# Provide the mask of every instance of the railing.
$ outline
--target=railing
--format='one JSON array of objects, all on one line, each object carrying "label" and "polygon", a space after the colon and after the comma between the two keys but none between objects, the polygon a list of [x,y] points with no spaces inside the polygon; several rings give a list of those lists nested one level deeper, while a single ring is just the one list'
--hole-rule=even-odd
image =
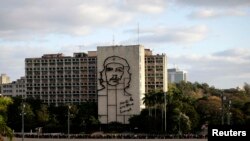
[{"label": "railing", "polygon": [[[104,133],[100,134],[70,134],[69,136],[70,138],[83,139],[207,139],[207,135],[189,134],[177,135],[179,134],[138,134],[132,133],[122,134],[116,133],[118,134]],[[24,136],[26,138],[68,138],[68,134],[60,133],[25,133]],[[15,133],[14,136],[18,138],[22,137],[22,134],[20,133]]]}]

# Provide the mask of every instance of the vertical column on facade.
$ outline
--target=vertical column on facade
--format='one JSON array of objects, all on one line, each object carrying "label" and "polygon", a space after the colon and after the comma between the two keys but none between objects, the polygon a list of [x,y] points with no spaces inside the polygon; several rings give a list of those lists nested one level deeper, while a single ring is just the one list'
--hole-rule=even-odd
[{"label": "vertical column on facade", "polygon": [[59,58],[55,59],[55,99],[54,97],[55,102],[54,100],[56,106],[58,106],[58,81],[59,75],[58,77],[59,74],[58,73],[59,67],[58,69],[59,65],[58,67],[58,62],[60,62]]},{"label": "vertical column on facade", "polygon": [[69,80],[70,78],[70,99],[67,101],[70,103],[74,102],[73,101],[73,77],[74,69],[73,64],[74,66],[74,61],[73,60],[75,59],[71,58],[70,60],[71,64],[70,76]]},{"label": "vertical column on facade", "polygon": [[40,65],[39,69],[40,67],[39,74],[40,74],[39,77],[39,83],[40,81],[39,86],[39,98],[42,99],[42,84],[41,86],[42,82],[42,68],[41,70],[42,66],[42,59],[40,59]]},{"label": "vertical column on facade", "polygon": [[34,79],[34,73],[35,69],[34,71],[35,67],[34,64],[34,60],[32,60],[32,75],[31,73],[32,79],[32,96],[34,99],[34,92],[35,86],[34,88],[35,79],[34,81],[35,77]]},{"label": "vertical column on facade", "polygon": [[149,58],[145,57],[145,89],[146,89],[145,91],[147,94],[148,90],[148,64],[147,63],[148,59]]},{"label": "vertical column on facade", "polygon": [[66,88],[66,71],[65,73],[66,69],[66,63],[65,63],[67,59],[63,59],[63,69],[62,67],[63,73],[63,102],[65,105],[65,101],[66,93],[65,95],[66,90],[65,86]]},{"label": "vertical column on facade", "polygon": [[86,73],[87,71],[87,78],[86,76],[87,83],[87,87],[84,87],[88,89],[85,91],[87,91],[86,95],[87,93],[87,97],[86,100],[89,101],[89,85],[90,87],[89,80],[89,60],[90,60],[88,56],[87,59],[87,64],[86,62],[87,68],[86,66],[87,70]]},{"label": "vertical column on facade", "polygon": [[156,69],[156,57],[155,56],[153,57],[154,61],[154,89],[155,91],[157,87],[156,86],[156,72],[157,74]]},{"label": "vertical column on facade", "polygon": [[77,81],[78,79],[77,83],[77,87],[78,91],[77,89],[78,93],[78,102],[80,105],[81,101],[81,89],[80,85],[81,87],[80,83],[81,85],[80,79],[81,81],[81,62],[80,64],[81,60],[81,56],[77,61],[78,65],[78,75],[77,79],[78,77]]},{"label": "vertical column on facade", "polygon": [[82,70],[82,63],[83,59],[81,57],[79,60],[79,82],[78,80],[79,86],[79,105],[81,103],[82,95],[82,81],[81,83],[82,75],[83,75],[82,72],[83,68]]},{"label": "vertical column on facade", "polygon": [[49,102],[50,98],[50,92],[51,92],[50,88],[51,84],[50,80],[51,74],[51,64],[50,66],[51,59],[49,59],[48,62],[48,67],[49,65],[48,70],[48,82],[47,80],[48,84],[48,88],[47,101],[48,105],[50,105],[50,100]]}]

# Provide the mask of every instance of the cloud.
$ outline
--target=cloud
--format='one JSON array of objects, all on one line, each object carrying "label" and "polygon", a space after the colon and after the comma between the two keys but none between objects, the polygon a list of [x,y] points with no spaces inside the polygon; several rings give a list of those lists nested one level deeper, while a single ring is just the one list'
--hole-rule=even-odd
[{"label": "cloud", "polygon": [[192,13],[188,15],[189,18],[194,19],[201,19],[216,18],[222,17],[235,16],[246,16],[247,14],[246,12],[239,10],[219,10],[207,9],[203,9],[198,11],[193,11]]},{"label": "cloud", "polygon": [[234,48],[226,50],[220,52],[214,53],[215,56],[230,57],[245,58],[246,60],[249,56],[250,58],[250,49],[244,48]]},{"label": "cloud", "polygon": [[49,34],[59,34],[80,35],[84,35],[88,34],[94,30],[98,28],[106,28],[117,27],[127,23],[131,21],[137,17],[137,16],[146,12],[148,14],[154,14],[158,13],[163,12],[166,6],[164,0],[157,0],[153,2],[149,0],[141,1],[123,0],[125,1],[109,0],[105,1],[99,0],[90,0],[92,1],[84,0],[45,0],[39,1],[21,0],[23,1],[15,0],[11,0],[5,1],[1,0],[0,11],[0,39],[4,40],[17,39],[21,39],[19,40],[34,38],[34,36],[39,37],[45,36]]},{"label": "cloud", "polygon": [[174,62],[180,66],[185,66],[185,69],[189,70],[188,71],[189,81],[192,81],[205,82],[216,87],[222,87],[226,88],[235,87],[242,85],[243,85],[244,82],[249,82],[250,80],[250,74],[249,76],[250,68],[250,64],[249,60],[250,56],[250,49],[246,48],[233,48],[231,49],[226,50],[219,52],[217,52],[213,54],[205,55],[201,55],[193,54],[177,56],[169,56],[169,63]]},{"label": "cloud", "polygon": [[150,0],[126,0],[124,3],[124,5],[127,9],[136,11],[140,11],[146,13],[157,13],[155,14],[163,12],[165,8],[167,5],[167,1],[165,0],[152,0],[154,1]]},{"label": "cloud", "polygon": [[73,56],[73,53],[78,52],[85,52],[90,51],[96,48],[96,46],[91,44],[86,44],[80,48],[76,45],[67,45],[60,47],[52,47],[54,48],[43,46],[21,45],[9,46],[5,46],[1,45],[0,48],[0,74],[5,73],[9,76],[10,76],[13,81],[25,75],[25,58],[36,58],[40,57],[44,54],[62,53],[66,56]]},{"label": "cloud", "polygon": [[174,0],[177,4],[181,4],[186,5],[202,7],[225,7],[229,8],[228,7],[232,8],[239,7],[249,7],[250,5],[250,0]]},{"label": "cloud", "polygon": [[[204,25],[196,25],[198,26],[180,27],[173,27],[159,26],[155,27],[145,28],[140,29],[140,41],[144,43],[153,43],[157,44],[168,43],[178,43],[176,44],[183,43],[191,43],[199,41],[205,38],[208,28]],[[129,32],[136,33],[137,31],[137,29],[131,29],[124,32]]]}]

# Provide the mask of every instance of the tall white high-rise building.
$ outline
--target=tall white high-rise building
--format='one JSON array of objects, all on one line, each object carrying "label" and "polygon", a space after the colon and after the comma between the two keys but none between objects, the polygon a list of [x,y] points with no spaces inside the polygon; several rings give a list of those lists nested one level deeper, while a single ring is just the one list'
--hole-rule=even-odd
[{"label": "tall white high-rise building", "polygon": [[3,84],[10,83],[10,77],[5,74],[1,74],[0,77],[0,84]]},{"label": "tall white high-rise building", "polygon": [[183,70],[181,70],[178,68],[170,68],[172,69],[168,69],[168,82],[171,83],[178,83],[182,81],[185,81],[186,83],[187,79],[187,72]]}]

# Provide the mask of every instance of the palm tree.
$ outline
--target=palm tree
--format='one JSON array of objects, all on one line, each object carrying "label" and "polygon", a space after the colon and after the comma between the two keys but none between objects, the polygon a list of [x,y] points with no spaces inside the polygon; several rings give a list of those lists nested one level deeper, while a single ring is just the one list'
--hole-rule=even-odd
[{"label": "palm tree", "polygon": [[8,127],[6,123],[6,114],[8,105],[12,104],[13,102],[11,98],[7,97],[2,97],[1,95],[0,100],[0,141],[3,141],[3,137],[1,136],[6,135],[9,139],[10,141],[12,140],[13,134],[11,128]]},{"label": "palm tree", "polygon": [[152,116],[152,111],[150,110],[154,109],[155,112],[154,113],[155,119],[156,117],[156,113],[157,109],[162,109],[162,107],[164,103],[164,93],[160,91],[155,91],[153,92],[145,93],[145,95],[143,99],[142,99],[144,104],[146,105],[146,109],[147,107],[149,111],[149,116]]},{"label": "palm tree", "polygon": [[142,100],[143,100],[143,105],[144,103],[147,109],[148,107],[149,112],[149,116],[152,116],[151,108],[154,106],[152,97],[152,93],[145,93],[145,95]]}]

